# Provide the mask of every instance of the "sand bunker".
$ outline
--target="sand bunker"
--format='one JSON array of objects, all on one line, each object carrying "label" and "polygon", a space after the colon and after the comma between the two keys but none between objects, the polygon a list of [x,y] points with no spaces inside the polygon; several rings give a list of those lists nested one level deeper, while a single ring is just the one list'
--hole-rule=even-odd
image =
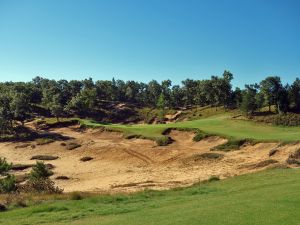
[{"label": "sand bunker", "polygon": [[[0,143],[0,156],[15,164],[33,164],[32,157],[38,155],[53,155],[59,157],[52,161],[54,175],[51,177],[59,187],[63,188],[65,192],[78,191],[105,192],[129,192],[141,190],[146,188],[157,189],[165,189],[174,187],[191,185],[196,182],[205,180],[212,176],[223,178],[256,171],[264,169],[271,166],[284,164],[289,155],[300,147],[300,144],[289,145],[278,147],[278,143],[261,143],[253,146],[248,145],[237,151],[228,152],[212,151],[221,155],[221,157],[214,157],[208,153],[212,153],[211,148],[226,142],[226,140],[218,137],[210,137],[198,142],[192,142],[194,134],[190,132],[172,131],[169,135],[176,141],[167,146],[156,146],[155,142],[149,140],[133,139],[128,140],[123,138],[121,133],[100,131],[91,129],[85,130],[79,130],[77,126],[53,129],[50,131],[70,138],[70,140],[58,141],[44,145],[39,145],[33,148],[34,142],[22,143]],[[77,147],[71,151],[66,149],[67,142],[80,143]],[[17,175],[22,175],[30,171],[30,167],[26,169],[13,171]],[[276,154],[269,156],[270,151],[276,148]],[[86,161],[82,160],[85,156],[91,159]],[[58,177],[66,177],[69,179],[54,179]],[[16,147],[22,145],[22,148]]]}]

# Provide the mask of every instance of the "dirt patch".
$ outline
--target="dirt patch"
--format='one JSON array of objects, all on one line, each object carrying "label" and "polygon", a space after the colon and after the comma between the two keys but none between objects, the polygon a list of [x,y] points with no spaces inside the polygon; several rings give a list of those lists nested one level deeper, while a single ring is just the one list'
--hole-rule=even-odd
[{"label": "dirt patch", "polygon": [[[300,144],[292,144],[278,147],[278,143],[264,143],[241,146],[239,151],[230,151],[226,152],[218,151],[213,152],[209,150],[228,141],[219,137],[208,137],[197,142],[193,142],[194,132],[172,130],[168,135],[174,141],[167,146],[158,146],[154,141],[142,139],[124,139],[122,133],[102,131],[95,129],[80,130],[78,126],[70,126],[66,127],[53,128],[48,131],[69,138],[75,143],[80,143],[82,146],[73,151],[66,151],[66,146],[69,141],[59,140],[43,145],[37,145],[35,149],[27,148],[25,152],[14,148],[21,143],[0,143],[0,155],[14,164],[27,165],[32,164],[32,156],[53,156],[55,160],[51,161],[51,167],[54,174],[51,178],[61,188],[66,192],[80,191],[103,192],[130,192],[142,190],[148,188],[159,190],[190,185],[196,182],[208,180],[212,176],[224,178],[261,170],[276,165],[285,165],[288,157],[300,148]],[[277,154],[272,155],[272,160],[278,161],[265,166],[265,161],[270,159],[269,154],[272,149],[278,149]],[[28,169],[11,171],[14,175],[26,176]],[[93,158],[85,163],[80,160],[87,157]],[[54,179],[63,176],[73,179]],[[37,160],[47,160],[50,158],[39,158],[33,157]],[[35,144],[34,140],[25,144]],[[188,159],[190,163],[185,163]],[[247,166],[252,165],[251,169]]]}]

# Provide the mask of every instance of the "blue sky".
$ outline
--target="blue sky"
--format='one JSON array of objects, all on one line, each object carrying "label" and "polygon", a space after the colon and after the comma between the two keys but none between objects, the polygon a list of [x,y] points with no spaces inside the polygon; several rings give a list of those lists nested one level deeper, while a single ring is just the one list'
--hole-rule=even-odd
[{"label": "blue sky", "polygon": [[284,82],[290,82],[300,75],[300,1],[296,0],[153,0],[110,0],[104,1],[83,0],[79,1],[71,0],[0,0],[0,81],[28,81],[37,75],[55,79],[81,79],[91,77],[95,80],[100,79],[118,79],[144,81],[170,79],[176,84],[185,78],[202,79],[215,75],[221,75],[225,68],[234,74],[234,86],[242,86],[246,83],[252,83],[257,82],[269,75],[280,75]]}]

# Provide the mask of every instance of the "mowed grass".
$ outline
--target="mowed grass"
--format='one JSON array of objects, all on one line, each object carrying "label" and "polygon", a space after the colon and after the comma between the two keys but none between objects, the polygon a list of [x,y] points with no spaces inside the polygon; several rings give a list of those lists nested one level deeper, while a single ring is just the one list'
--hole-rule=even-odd
[{"label": "mowed grass", "polygon": [[299,225],[300,217],[300,197],[299,193],[300,187],[300,170],[296,169],[274,169],[252,174],[244,175],[224,180],[197,184],[191,187],[167,191],[147,191],[130,195],[124,195],[102,196],[91,197],[81,200],[55,200],[21,209],[12,209],[11,211],[0,213],[0,224],[12,225],[39,224],[52,224],[97,225],[101,224],[106,225],[127,225],[125,224],[136,225],[146,224],[149,225],[180,225],[184,224],[193,225],[293,225]]},{"label": "mowed grass", "polygon": [[228,114],[225,114],[202,119],[168,124],[155,124],[151,125],[145,124],[130,125],[108,124],[103,124],[88,120],[81,120],[81,123],[91,127],[104,126],[110,129],[118,130],[124,132],[126,136],[133,135],[139,135],[147,138],[154,139],[161,138],[163,131],[169,128],[178,128],[187,129],[196,128],[206,133],[236,139],[251,139],[261,141],[281,141],[285,142],[300,141],[300,127],[288,127],[268,125],[266,124],[243,120],[232,119]]}]

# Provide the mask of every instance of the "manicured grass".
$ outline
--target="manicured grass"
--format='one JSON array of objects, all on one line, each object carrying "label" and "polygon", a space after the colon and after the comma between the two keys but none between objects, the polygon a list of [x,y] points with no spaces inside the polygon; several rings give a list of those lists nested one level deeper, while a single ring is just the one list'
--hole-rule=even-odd
[{"label": "manicured grass", "polygon": [[198,184],[188,188],[166,191],[147,191],[130,195],[101,196],[91,197],[81,200],[55,200],[21,209],[13,209],[7,212],[0,213],[0,224],[14,225],[37,224],[59,224],[90,225],[107,224],[138,225],[142,224],[153,225],[161,224],[164,225],[179,225],[183,224],[196,225],[231,225],[235,224],[242,225],[299,225],[300,217],[299,211],[300,207],[300,170],[294,169],[274,169],[254,174],[250,174],[236,177],[224,180]]},{"label": "manicured grass", "polygon": [[209,134],[213,134],[225,137],[236,139],[251,139],[261,141],[281,141],[285,142],[300,141],[300,127],[291,127],[275,126],[258,123],[250,121],[238,120],[233,119],[227,114],[223,114],[225,115],[211,117],[198,120],[187,121],[169,124],[161,124],[149,125],[145,124],[137,125],[126,125],[108,124],[104,124],[96,123],[90,120],[81,120],[82,125],[83,124],[91,127],[104,126],[109,129],[113,129],[121,131],[125,133],[125,136],[131,135],[135,135],[142,136],[147,138],[154,139],[161,138],[163,131],[169,128],[174,128],[189,129],[193,128],[198,129],[204,132]]}]

